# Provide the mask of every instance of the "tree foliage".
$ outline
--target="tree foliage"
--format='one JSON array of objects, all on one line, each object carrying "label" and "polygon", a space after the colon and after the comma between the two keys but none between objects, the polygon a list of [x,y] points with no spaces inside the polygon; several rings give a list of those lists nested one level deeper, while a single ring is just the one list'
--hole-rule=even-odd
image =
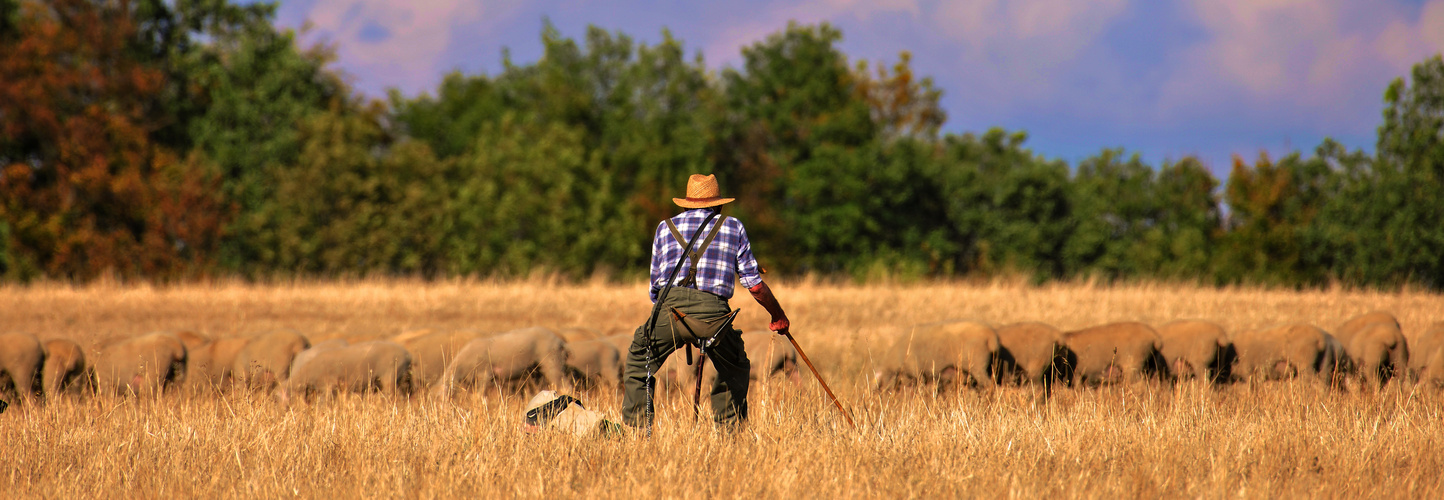
[{"label": "tree foliage", "polygon": [[1021,274],[1036,279],[1174,279],[1297,286],[1330,284],[1444,286],[1444,263],[1435,255],[1444,242],[1444,60],[1429,58],[1386,89],[1377,152],[1368,155],[1327,140],[1312,152],[1235,161],[1224,183],[1194,157],[1152,165],[1123,149],[1106,149],[1073,165],[1031,152],[1025,131],[943,132],[942,90],[913,71],[907,52],[892,61],[853,61],[839,47],[843,34],[833,26],[792,24],[742,49],[738,65],[714,71],[665,30],[654,45],[594,27],[575,40],[546,25],[538,61],[506,61],[497,74],[450,74],[431,92],[409,97],[394,90],[382,101],[354,94],[331,67],[331,48],[298,46],[298,34],[274,27],[275,5],[217,0],[50,1],[0,0],[0,271],[7,279],[123,277],[173,279],[209,274],[267,277],[359,275],[514,276],[545,270],[578,277],[599,272],[635,276],[645,272],[650,233],[692,173],[715,173],[735,203],[726,209],[746,222],[757,256],[774,273],[916,278]]},{"label": "tree foliage", "polygon": [[1261,154],[1255,164],[1249,165],[1239,157],[1235,157],[1233,170],[1226,187],[1225,200],[1231,210],[1217,270],[1219,278],[1228,281],[1254,281],[1271,284],[1311,283],[1319,279],[1308,265],[1305,231],[1315,220],[1326,195],[1324,180],[1328,168],[1317,159],[1305,159],[1296,154],[1289,155],[1275,163],[1265,154]]},{"label": "tree foliage", "polygon": [[200,153],[170,150],[156,139],[167,118],[156,111],[164,107],[166,75],[149,63],[142,27],[135,22],[137,7],[128,2],[100,3],[77,0],[58,0],[44,3],[22,3],[14,34],[0,39],[0,115],[4,133],[0,141],[0,215],[6,222],[6,275],[22,278],[42,274],[74,279],[89,279],[108,272],[125,277],[174,278],[206,271],[229,211],[214,189],[219,179],[206,169],[207,159]]}]

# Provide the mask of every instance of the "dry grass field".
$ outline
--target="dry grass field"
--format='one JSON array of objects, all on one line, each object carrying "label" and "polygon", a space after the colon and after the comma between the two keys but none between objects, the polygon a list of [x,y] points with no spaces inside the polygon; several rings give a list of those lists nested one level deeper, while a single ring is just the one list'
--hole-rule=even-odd
[{"label": "dry grass field", "polygon": [[[152,401],[107,396],[56,401],[39,408],[11,407],[0,419],[0,497],[323,497],[585,496],[590,497],[1160,497],[1444,497],[1444,394],[1410,386],[1339,395],[1305,381],[1209,388],[1190,384],[1060,390],[1048,401],[1029,388],[937,395],[916,391],[881,396],[869,388],[874,361],[896,327],[948,318],[977,319],[996,324],[1038,319],[1067,330],[1120,319],[1157,324],[1180,318],[1209,319],[1234,330],[1302,320],[1331,328],[1350,316],[1374,309],[1392,310],[1409,333],[1444,317],[1444,297],[1425,293],[1303,292],[1160,285],[1101,286],[1064,284],[1036,287],[1013,283],[851,286],[806,282],[774,283],[800,341],[859,421],[851,431],[807,374],[801,388],[779,383],[754,388],[751,423],[740,432],[724,433],[692,420],[691,409],[679,401],[662,401],[655,436],[606,440],[524,432],[520,424],[524,396],[464,396],[452,402],[361,395],[287,409],[260,395],[171,393]],[[591,326],[603,331],[630,331],[649,311],[643,285],[534,281],[516,283],[375,281],[268,285],[216,284],[160,288],[98,285],[76,288],[54,285],[0,288],[0,330],[85,340],[188,327],[219,337],[290,327],[318,340],[380,338],[423,327],[501,330],[527,326]],[[589,405],[615,416],[620,402],[616,394],[586,394]],[[737,300],[744,327],[763,324],[762,310],[749,300]]]}]

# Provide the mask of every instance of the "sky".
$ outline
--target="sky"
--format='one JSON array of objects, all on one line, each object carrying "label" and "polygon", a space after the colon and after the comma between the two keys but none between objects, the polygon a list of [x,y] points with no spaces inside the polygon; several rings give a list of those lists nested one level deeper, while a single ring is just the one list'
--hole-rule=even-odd
[{"label": "sky", "polygon": [[1328,136],[1353,149],[1373,150],[1386,85],[1424,59],[1444,51],[1444,0],[831,0],[695,2],[640,0],[282,0],[277,23],[294,29],[310,23],[304,39],[336,44],[339,65],[360,92],[379,97],[393,87],[410,96],[434,90],[443,75],[458,70],[470,74],[497,74],[506,49],[518,64],[540,57],[543,20],[549,20],[566,36],[581,39],[589,25],[628,34],[642,43],[656,43],[665,28],[714,69],[740,65],[741,49],[785,28],[788,22],[833,24],[844,33],[840,47],[850,58],[893,64],[902,50],[912,53],[914,73],[931,77],[942,90],[947,132],[981,132],[993,127],[1027,131],[1034,152],[1073,163],[1107,148],[1122,148],[1154,164],[1196,155],[1221,176],[1229,171],[1233,154],[1252,161],[1265,151],[1275,157],[1291,151],[1309,152]]}]

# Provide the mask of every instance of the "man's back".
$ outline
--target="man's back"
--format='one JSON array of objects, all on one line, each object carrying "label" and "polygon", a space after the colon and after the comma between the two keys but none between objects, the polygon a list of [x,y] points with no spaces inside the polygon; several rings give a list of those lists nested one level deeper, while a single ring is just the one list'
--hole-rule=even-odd
[{"label": "man's back", "polygon": [[[672,282],[674,286],[683,284],[692,271],[690,260],[685,258],[683,247],[696,238],[693,250],[701,252],[695,275],[695,285],[688,286],[729,299],[734,295],[734,283],[740,279],[744,287],[751,288],[761,282],[760,269],[751,251],[750,242],[743,223],[732,217],[718,215],[704,227],[699,227],[716,209],[705,208],[686,211],[670,219],[684,240],[679,241],[665,222],[659,223],[653,237],[651,268],[651,300],[656,301],[658,291],[667,285],[667,277],[680,260],[684,261]],[[705,248],[701,248],[707,236],[713,229],[717,226],[715,235]],[[700,229],[701,237],[697,236]]]}]

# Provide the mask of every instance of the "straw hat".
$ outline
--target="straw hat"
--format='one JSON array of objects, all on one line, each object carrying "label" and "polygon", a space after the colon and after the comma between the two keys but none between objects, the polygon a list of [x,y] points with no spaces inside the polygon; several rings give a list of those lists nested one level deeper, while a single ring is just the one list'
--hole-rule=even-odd
[{"label": "straw hat", "polygon": [[695,174],[690,176],[686,191],[686,198],[673,198],[674,203],[681,207],[690,209],[714,207],[732,202],[736,198],[721,198],[719,186],[714,175],[705,175]]}]

